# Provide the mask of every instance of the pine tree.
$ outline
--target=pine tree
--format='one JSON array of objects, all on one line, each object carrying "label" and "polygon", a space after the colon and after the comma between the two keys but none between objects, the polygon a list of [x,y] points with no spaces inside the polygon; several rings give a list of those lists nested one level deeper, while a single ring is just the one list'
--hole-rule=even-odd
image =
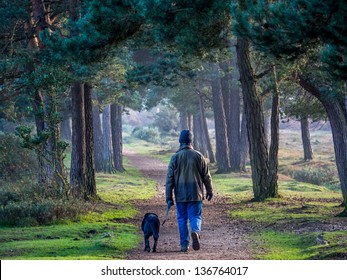
[{"label": "pine tree", "polygon": [[235,22],[234,27],[239,35],[252,41],[258,49],[278,59],[285,59],[297,65],[292,74],[292,79],[320,101],[325,109],[331,124],[333,136],[336,161],[340,180],[345,209],[341,215],[347,216],[347,123],[345,82],[347,75],[347,63],[346,59],[347,47],[346,27],[345,27],[347,8],[343,0],[336,1],[332,0],[323,1],[313,0],[297,0],[293,1],[279,1],[268,4],[268,1],[247,1],[247,11],[243,13],[235,13]]}]

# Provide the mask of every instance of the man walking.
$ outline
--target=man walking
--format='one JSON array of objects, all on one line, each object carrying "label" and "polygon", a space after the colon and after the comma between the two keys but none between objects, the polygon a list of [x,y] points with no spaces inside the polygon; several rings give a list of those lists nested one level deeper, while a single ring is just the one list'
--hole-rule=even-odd
[{"label": "man walking", "polygon": [[181,252],[188,252],[190,239],[189,235],[188,220],[190,224],[192,241],[192,246],[194,250],[200,250],[200,237],[202,217],[202,201],[204,198],[204,185],[206,190],[206,198],[209,202],[213,196],[213,189],[211,177],[206,161],[201,153],[193,149],[192,144],[192,133],[188,130],[183,130],[180,134],[179,140],[180,146],[179,150],[172,156],[168,169],[166,179],[166,201],[169,206],[173,205],[173,191],[175,196],[177,218],[180,236]]}]

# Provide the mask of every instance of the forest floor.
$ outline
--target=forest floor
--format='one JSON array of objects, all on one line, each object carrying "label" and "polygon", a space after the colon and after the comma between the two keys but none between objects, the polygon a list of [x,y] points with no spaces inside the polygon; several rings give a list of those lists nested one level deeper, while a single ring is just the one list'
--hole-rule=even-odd
[{"label": "forest floor", "polygon": [[[169,218],[161,228],[156,254],[144,252],[144,242],[140,242],[139,247],[132,251],[127,255],[127,259],[148,259],[152,260],[157,259],[163,260],[172,259],[180,260],[187,259],[204,259],[209,260],[228,259],[252,259],[253,254],[250,245],[251,242],[250,235],[254,230],[248,222],[233,220],[227,213],[230,209],[230,205],[227,197],[219,196],[215,196],[210,202],[204,201],[203,210],[203,217],[201,237],[201,247],[199,251],[194,251],[191,247],[187,254],[180,252],[179,235],[174,207],[170,211]],[[131,222],[139,225],[139,232],[143,216],[148,212],[155,213],[158,215],[161,222],[164,220],[166,212],[165,193],[165,178],[167,169],[167,165],[160,160],[155,158],[136,154],[128,150],[125,154],[129,158],[129,163],[139,169],[143,176],[153,179],[157,181],[157,194],[149,200],[140,200],[136,202],[136,206],[140,214]],[[151,245],[153,241],[151,237]]]},{"label": "forest floor", "polygon": [[[144,241],[140,242],[138,247],[128,253],[125,259],[163,260],[204,259],[208,260],[231,259],[347,259],[347,219],[334,217],[342,208],[338,206],[341,201],[340,194],[320,186],[295,181],[290,177],[279,174],[281,197],[260,203],[250,202],[251,195],[249,187],[251,183],[250,173],[242,174],[213,175],[213,180],[215,187],[215,195],[211,202],[204,201],[201,240],[201,247],[199,251],[195,251],[191,248],[188,253],[180,253],[179,236],[175,210],[171,208],[168,221],[161,227],[157,253],[150,253],[144,252]],[[137,226],[139,236],[143,236],[140,226],[144,215],[148,212],[156,213],[162,222],[166,214],[165,191],[165,180],[167,168],[167,158],[163,161],[157,152],[149,153],[141,153],[133,152],[128,149],[124,152],[131,165],[140,170],[142,176],[155,180],[157,184],[157,191],[155,196],[147,200],[137,200],[133,202],[139,212],[136,217],[127,221]]]},{"label": "forest floor", "polygon": [[157,213],[162,223],[166,213],[165,192],[165,180],[168,163],[175,149],[176,142],[157,145],[132,138],[127,138],[125,148],[125,171],[112,174],[97,173],[97,184],[99,200],[88,204],[74,205],[75,208],[81,207],[82,213],[72,219],[58,220],[50,224],[31,224],[32,220],[19,220],[24,223],[17,226],[0,225],[0,259],[86,259],[91,260],[104,259],[152,260],[159,259],[166,260],[201,259],[212,260],[227,259],[297,260],[314,259],[331,259],[336,260],[347,259],[347,218],[336,217],[344,208],[340,206],[342,199],[341,191],[334,186],[306,183],[294,178],[295,172],[304,171],[309,175],[324,175],[334,165],[332,151],[328,146],[330,139],[322,132],[314,134],[316,157],[312,162],[301,162],[298,150],[299,141],[296,134],[284,131],[280,153],[279,197],[268,199],[262,202],[251,202],[253,196],[251,174],[249,166],[246,173],[215,174],[216,164],[210,164],[215,196],[211,202],[204,201],[201,240],[201,248],[198,252],[191,249],[188,253],[180,253],[179,237],[175,209],[171,209],[168,220],[161,228],[157,253],[145,253],[143,235],[140,227],[144,215],[148,212]]}]

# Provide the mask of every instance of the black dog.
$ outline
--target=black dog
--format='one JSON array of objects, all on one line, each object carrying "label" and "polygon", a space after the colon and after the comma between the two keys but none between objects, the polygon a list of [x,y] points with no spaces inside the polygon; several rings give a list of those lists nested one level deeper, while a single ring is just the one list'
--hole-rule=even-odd
[{"label": "black dog", "polygon": [[145,243],[145,247],[144,251],[150,252],[150,248],[149,237],[153,235],[154,240],[154,244],[152,250],[154,252],[156,252],[157,243],[159,236],[160,223],[159,219],[157,215],[153,213],[146,213],[143,219],[141,227],[144,234]]}]

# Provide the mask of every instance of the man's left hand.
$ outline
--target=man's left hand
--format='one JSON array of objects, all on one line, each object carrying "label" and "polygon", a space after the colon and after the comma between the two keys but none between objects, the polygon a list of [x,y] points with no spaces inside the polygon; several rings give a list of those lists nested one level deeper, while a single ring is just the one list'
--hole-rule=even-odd
[{"label": "man's left hand", "polygon": [[209,202],[212,198],[213,196],[213,193],[208,193],[206,194],[206,198]]}]

